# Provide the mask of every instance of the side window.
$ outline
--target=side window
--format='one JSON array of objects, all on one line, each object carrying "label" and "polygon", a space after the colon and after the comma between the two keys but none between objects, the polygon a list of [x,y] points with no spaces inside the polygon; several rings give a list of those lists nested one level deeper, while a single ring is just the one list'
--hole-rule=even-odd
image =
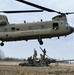
[{"label": "side window", "polygon": [[12,32],[13,31],[17,31],[15,30],[19,31],[21,29],[19,28],[11,27]]},{"label": "side window", "polygon": [[53,29],[57,30],[58,28],[59,30],[59,24],[57,23],[53,23]]},{"label": "side window", "polygon": [[13,27],[10,29],[14,31],[15,29],[15,27]]}]

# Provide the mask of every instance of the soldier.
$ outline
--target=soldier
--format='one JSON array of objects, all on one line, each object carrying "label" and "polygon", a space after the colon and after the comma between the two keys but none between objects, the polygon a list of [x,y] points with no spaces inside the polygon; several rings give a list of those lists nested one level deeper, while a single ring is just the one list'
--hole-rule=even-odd
[{"label": "soldier", "polygon": [[30,63],[32,63],[32,56],[28,57],[27,61]]},{"label": "soldier", "polygon": [[46,51],[45,47],[43,51],[42,49],[43,55],[43,59],[45,60]]},{"label": "soldier", "polygon": [[46,49],[44,47],[44,51],[40,46],[41,51],[42,49],[43,55],[43,60],[45,61]]},{"label": "soldier", "polygon": [[34,64],[36,64],[37,52],[34,48],[33,60]]},{"label": "soldier", "polygon": [[44,63],[43,55],[41,53],[40,55],[40,62],[41,64]]},{"label": "soldier", "polygon": [[45,60],[46,51],[45,47],[44,50],[40,47],[41,51],[42,50],[44,58]]}]

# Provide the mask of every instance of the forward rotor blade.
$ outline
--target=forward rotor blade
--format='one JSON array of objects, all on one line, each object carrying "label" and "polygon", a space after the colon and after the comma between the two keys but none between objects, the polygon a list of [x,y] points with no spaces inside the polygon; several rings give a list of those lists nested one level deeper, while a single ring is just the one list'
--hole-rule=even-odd
[{"label": "forward rotor blade", "polygon": [[69,12],[71,13],[67,12],[65,13],[66,15],[73,14],[74,14],[74,12]]},{"label": "forward rotor blade", "polygon": [[49,12],[55,12],[60,14],[61,12],[56,11],[42,6],[32,3],[27,1],[21,0],[15,0],[25,4],[38,8]]},{"label": "forward rotor blade", "polygon": [[53,10],[39,5],[33,3],[23,0],[15,0],[17,1],[31,6],[44,10],[50,12],[55,12],[59,14],[64,15],[74,14],[74,12],[68,13],[64,13]]},{"label": "forward rotor blade", "polygon": [[43,12],[43,10],[20,10],[22,11],[18,10],[20,11],[0,11],[0,12],[5,13],[25,13],[36,12]]}]

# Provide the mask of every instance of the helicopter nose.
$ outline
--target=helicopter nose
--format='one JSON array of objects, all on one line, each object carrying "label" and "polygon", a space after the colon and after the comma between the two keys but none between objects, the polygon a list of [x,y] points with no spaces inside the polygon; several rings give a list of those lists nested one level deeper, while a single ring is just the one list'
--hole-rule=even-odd
[{"label": "helicopter nose", "polygon": [[74,27],[71,27],[70,25],[70,32],[73,33],[74,31]]}]

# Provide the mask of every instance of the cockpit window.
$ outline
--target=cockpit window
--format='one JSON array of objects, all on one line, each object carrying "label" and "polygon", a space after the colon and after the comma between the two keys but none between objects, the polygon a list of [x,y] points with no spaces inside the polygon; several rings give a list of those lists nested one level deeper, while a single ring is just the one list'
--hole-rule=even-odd
[{"label": "cockpit window", "polygon": [[66,29],[70,28],[69,27],[69,25],[67,21],[65,24],[66,25]]},{"label": "cockpit window", "polygon": [[68,22],[66,22],[65,25],[68,26],[69,26]]},{"label": "cockpit window", "polygon": [[58,28],[59,30],[59,24],[57,23],[53,23],[53,29],[57,30]]}]

